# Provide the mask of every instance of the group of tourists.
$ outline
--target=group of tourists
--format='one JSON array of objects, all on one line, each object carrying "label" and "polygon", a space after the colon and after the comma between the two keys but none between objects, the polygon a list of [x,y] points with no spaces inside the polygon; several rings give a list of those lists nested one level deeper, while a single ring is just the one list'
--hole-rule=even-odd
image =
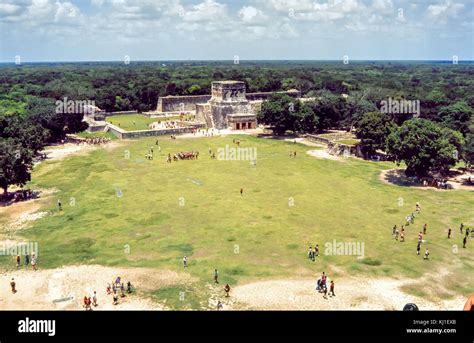
[{"label": "group of tourists", "polygon": [[90,296],[84,296],[83,301],[83,307],[84,307],[86,311],[92,311],[92,306],[96,307],[98,306],[97,297],[96,291],[95,290],[92,297],[92,301]]},{"label": "group of tourists", "polygon": [[[323,297],[327,300],[328,290],[327,284],[328,278],[324,271],[321,276],[317,281],[316,285],[316,289],[319,293],[323,293]],[[335,297],[335,285],[334,280],[330,280],[329,291],[329,296],[333,297],[334,295]]]},{"label": "group of tourists", "polygon": [[214,153],[210,147],[208,150],[209,155],[211,159],[216,159],[215,151]]},{"label": "group of tourists", "polygon": [[[415,220],[415,215],[413,212],[405,217],[405,225],[402,225],[399,231],[396,224],[392,228],[392,239],[401,242],[405,242],[406,227],[414,224]],[[416,251],[418,257],[421,252],[421,245],[423,242],[423,238],[427,233],[427,225],[426,222],[423,226],[423,230],[419,232],[418,237],[417,246]],[[421,205],[416,201],[415,208],[415,212],[420,215],[421,212]],[[429,259],[429,250],[426,246],[424,254],[424,259],[427,260]]]},{"label": "group of tourists", "polygon": [[[133,292],[133,286],[129,280],[126,285],[121,281],[121,277],[119,275],[117,278],[106,286],[106,295],[112,295],[112,305],[119,305],[119,298],[125,298],[127,293],[129,294]],[[93,308],[98,306],[97,293],[98,292],[94,291],[92,297],[86,295],[83,299],[83,306],[86,311],[91,311]]]},{"label": "group of tourists", "polygon": [[[411,224],[414,224],[415,216],[413,212],[405,217],[405,225],[401,226],[400,232],[395,224],[392,228],[392,238],[397,241],[405,242],[405,227]],[[463,243],[463,248],[466,248],[467,242],[470,235],[474,235],[474,229],[465,228],[464,224],[462,222],[460,225],[460,233],[464,235],[462,243]],[[423,238],[427,233],[427,224],[425,223],[422,230],[418,233],[418,237],[416,251],[418,257],[421,253],[421,246],[424,241]],[[428,260],[430,254],[429,250],[426,246],[423,256],[424,260]],[[421,205],[417,202],[415,206],[415,211],[417,214],[421,213]],[[452,228],[448,226],[447,233],[447,238],[451,239],[452,232]]]},{"label": "group of tourists", "polygon": [[319,245],[315,245],[314,250],[312,246],[309,247],[308,254],[308,258],[309,260],[314,262],[319,255]]},{"label": "group of tourists", "polygon": [[76,143],[80,145],[99,145],[108,143],[112,140],[108,137],[88,137],[90,138],[85,138],[80,140],[76,140]]},{"label": "group of tourists", "polygon": [[33,191],[29,189],[21,189],[23,190],[18,190],[13,193],[13,201],[16,202],[24,201],[37,198],[38,196],[38,192]]},{"label": "group of tourists", "polygon": [[[37,260],[36,253],[32,251],[31,255],[31,259],[29,254],[27,253],[26,252],[25,259],[25,266],[27,267],[31,264],[33,270],[36,271],[37,269]],[[10,283],[11,290],[13,294],[17,293],[16,284],[15,278],[11,278]],[[15,259],[17,269],[21,267],[21,256],[17,255]]]},{"label": "group of tourists", "polygon": [[154,122],[150,124],[149,125],[150,128],[155,130],[156,129],[175,129],[180,127],[180,125],[175,121],[157,121],[159,122]]},{"label": "group of tourists", "polygon": [[[214,128],[209,129],[209,128],[204,129],[206,130],[199,130],[197,129],[193,130],[193,135],[195,135],[199,133],[203,136],[206,137],[213,137],[214,135]],[[219,133],[219,130],[217,130],[217,133]]]},{"label": "group of tourists", "polygon": [[120,276],[118,276],[112,283],[108,284],[106,288],[106,294],[108,295],[112,295],[112,304],[114,305],[118,305],[119,303],[119,291],[121,299],[126,297],[125,291],[128,295],[132,293],[134,289],[130,281],[127,281],[126,287],[125,285],[122,281]]},{"label": "group of tourists", "polygon": [[[468,238],[470,234],[472,238],[474,235],[474,228],[465,227],[465,226],[462,222],[460,225],[460,231],[461,235],[464,235],[463,240],[463,248],[466,248]],[[464,229],[464,233],[463,231]],[[450,238],[449,236],[448,238]]]},{"label": "group of tourists", "polygon": [[[152,145],[148,150],[146,154],[145,155],[145,159],[149,160],[153,160],[154,149]],[[159,145],[158,148],[159,152],[161,152],[161,148]]]},{"label": "group of tourists", "polygon": [[[25,266],[27,267],[31,264],[32,269],[35,271],[37,270],[37,257],[35,252],[32,252],[31,255],[31,259],[29,253],[26,253],[25,256]],[[16,257],[16,265],[17,269],[20,268],[21,264],[21,257],[22,256],[18,255]]]},{"label": "group of tourists", "polygon": [[173,161],[178,162],[176,161],[183,160],[187,160],[192,159],[190,160],[198,159],[199,155],[199,151],[186,151],[182,152],[174,153],[172,158],[170,153],[168,153],[166,161],[167,163],[171,163]]},{"label": "group of tourists", "polygon": [[449,187],[448,180],[444,178],[432,178],[428,179],[424,179],[422,183],[424,187],[434,187],[440,189],[448,189]]}]

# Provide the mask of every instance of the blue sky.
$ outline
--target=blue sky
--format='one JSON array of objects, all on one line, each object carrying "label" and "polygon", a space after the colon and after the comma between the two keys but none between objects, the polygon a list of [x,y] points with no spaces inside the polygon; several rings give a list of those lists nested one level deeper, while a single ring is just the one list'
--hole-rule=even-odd
[{"label": "blue sky", "polygon": [[345,54],[351,60],[370,59],[449,60],[456,54],[460,60],[474,60],[474,0],[468,0],[260,0],[10,0],[0,0],[0,62],[13,62],[17,54],[23,62],[40,61],[122,61],[127,55],[131,60],[216,59],[221,60],[246,59],[325,59],[342,60]]}]

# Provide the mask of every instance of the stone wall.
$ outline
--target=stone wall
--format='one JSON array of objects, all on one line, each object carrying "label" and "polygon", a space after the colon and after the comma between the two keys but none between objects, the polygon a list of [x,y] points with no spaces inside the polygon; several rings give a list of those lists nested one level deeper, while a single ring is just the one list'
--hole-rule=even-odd
[{"label": "stone wall", "polygon": [[246,93],[246,98],[251,101],[256,100],[265,100],[269,98],[273,93],[283,93],[295,98],[300,98],[301,96],[301,92],[296,90],[291,90],[289,91],[268,92],[265,92]]},{"label": "stone wall", "polygon": [[327,138],[316,135],[308,134],[306,134],[305,137],[306,138],[311,141],[313,141],[317,143],[328,144],[332,141]]},{"label": "stone wall", "polygon": [[[211,95],[193,95],[189,96],[173,96],[159,97],[157,105],[157,112],[171,112],[194,111],[196,110],[196,104],[207,103],[211,99]],[[251,101],[258,100],[264,100],[270,97],[273,92],[259,92],[255,93],[245,93],[246,99]],[[296,90],[288,91],[275,92],[278,93],[284,93],[296,98],[300,98],[301,94],[302,93]]]},{"label": "stone wall", "polygon": [[171,96],[161,97],[158,99],[157,110],[159,112],[169,112],[192,111],[196,111],[196,104],[201,103],[206,103],[211,99],[211,95],[197,95],[195,96]]},{"label": "stone wall", "polygon": [[187,127],[172,129],[147,130],[131,131],[126,131],[112,124],[108,123],[107,126],[107,130],[114,134],[114,135],[120,139],[133,139],[147,137],[167,135],[174,135],[186,133],[191,133],[197,128],[202,128],[205,126],[202,124],[197,124],[191,125]]},{"label": "stone wall", "polygon": [[249,103],[252,113],[254,113],[256,114],[261,110],[262,104],[263,101],[259,100],[253,100],[255,101],[250,101]]},{"label": "stone wall", "polygon": [[210,104],[206,103],[207,104],[197,104],[196,107],[196,120],[206,124],[206,127],[214,127],[212,119],[211,112]]}]

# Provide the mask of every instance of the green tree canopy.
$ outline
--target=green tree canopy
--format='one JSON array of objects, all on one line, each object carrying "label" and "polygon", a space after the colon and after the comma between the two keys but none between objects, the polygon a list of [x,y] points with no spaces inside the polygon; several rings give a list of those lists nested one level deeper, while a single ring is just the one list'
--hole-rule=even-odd
[{"label": "green tree canopy", "polygon": [[435,123],[425,119],[415,118],[406,121],[389,135],[387,139],[386,150],[394,159],[398,164],[403,161],[407,166],[405,173],[408,176],[416,176],[420,177],[428,175],[431,172],[445,172],[456,163],[459,156],[458,146],[463,144],[461,135],[448,129],[444,129]]},{"label": "green tree canopy", "polygon": [[378,149],[385,149],[387,138],[396,126],[391,117],[387,114],[380,112],[368,112],[363,115],[357,124],[356,132],[356,136],[361,140],[360,145],[364,153],[373,154]]},{"label": "green tree canopy", "polygon": [[32,155],[30,150],[17,143],[11,139],[1,139],[0,140],[0,186],[3,190],[6,197],[9,185],[17,185],[22,186],[30,180],[30,170],[32,166]]}]

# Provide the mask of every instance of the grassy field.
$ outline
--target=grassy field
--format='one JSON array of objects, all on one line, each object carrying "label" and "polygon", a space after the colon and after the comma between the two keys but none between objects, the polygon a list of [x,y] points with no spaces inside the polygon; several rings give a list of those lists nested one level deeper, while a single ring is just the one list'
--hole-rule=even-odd
[{"label": "grassy field", "polygon": [[107,117],[106,121],[111,123],[127,131],[140,130],[145,130],[149,129],[149,124],[154,123],[152,122],[157,122],[180,119],[179,116],[166,117],[160,118],[150,118],[144,115],[140,114],[128,114],[126,115],[119,115],[111,116]]},{"label": "grassy field", "polygon": [[[188,286],[193,290],[187,306],[197,308],[206,295],[204,285],[212,281],[214,267],[220,270],[221,283],[237,284],[256,280],[287,277],[309,277],[333,269],[336,276],[351,275],[416,277],[448,267],[454,274],[443,281],[452,290],[466,294],[474,292],[474,245],[472,241],[467,249],[462,249],[459,223],[474,225],[474,199],[472,191],[436,191],[383,184],[379,179],[380,170],[395,167],[390,163],[379,163],[350,159],[335,161],[317,159],[306,154],[308,147],[276,140],[239,136],[240,147],[256,148],[258,155],[257,166],[245,161],[210,160],[207,150],[234,146],[231,135],[224,138],[160,139],[161,155],[155,150],[154,161],[142,158],[156,138],[122,142],[122,146],[113,150],[98,149],[85,156],[77,156],[61,161],[44,162],[35,168],[29,187],[56,188],[59,192],[45,205],[52,215],[35,221],[32,228],[24,231],[26,239],[39,242],[41,266],[50,268],[79,263],[113,266],[136,266],[182,270],[181,258],[187,254],[190,264],[188,272],[200,280],[197,284]],[[325,255],[325,243],[340,242],[363,242],[365,247],[365,257]],[[422,204],[422,212],[407,229],[405,244],[391,240],[391,229],[394,224],[402,225],[406,215],[413,212],[417,200]],[[427,245],[432,253],[428,262],[415,255],[417,235],[424,223],[428,224]],[[197,149],[201,154],[198,160],[181,161],[170,164],[165,163],[166,153]],[[315,263],[309,262],[306,257],[308,247],[319,244],[323,257]],[[150,295],[162,300],[176,295],[177,289],[158,289]],[[445,230],[448,225],[453,226],[453,238],[447,241]],[[60,212],[55,208],[59,197],[65,208]],[[0,264],[11,263],[10,259],[0,256]],[[297,152],[297,158],[289,158],[289,150]],[[459,252],[453,253],[452,244],[459,244]],[[168,300],[178,308],[185,305]],[[75,206],[68,205],[71,198],[75,198]],[[131,158],[125,158],[128,149]],[[244,189],[243,197],[238,191]]]}]

